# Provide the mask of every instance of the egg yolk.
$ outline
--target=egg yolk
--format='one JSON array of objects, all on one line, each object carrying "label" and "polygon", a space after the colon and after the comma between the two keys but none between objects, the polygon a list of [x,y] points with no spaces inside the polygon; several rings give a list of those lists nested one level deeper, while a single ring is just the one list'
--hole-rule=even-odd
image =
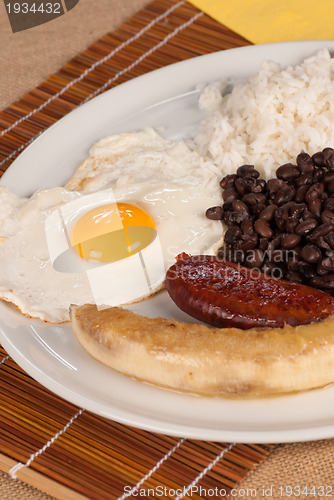
[{"label": "egg yolk", "polygon": [[77,220],[71,230],[69,235],[70,243],[74,251],[83,259],[101,262],[112,262],[126,258],[139,252],[151,243],[155,236],[156,232],[154,220],[149,214],[140,208],[134,205],[126,203],[112,203],[96,207],[88,211]]}]

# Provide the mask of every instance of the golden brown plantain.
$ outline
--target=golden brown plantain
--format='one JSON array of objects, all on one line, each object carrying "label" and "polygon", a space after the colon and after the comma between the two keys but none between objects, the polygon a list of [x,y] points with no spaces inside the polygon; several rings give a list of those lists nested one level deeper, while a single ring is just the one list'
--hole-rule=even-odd
[{"label": "golden brown plantain", "polygon": [[264,396],[303,390],[324,386],[334,381],[334,314],[321,321],[295,327],[287,325],[282,328],[254,328],[246,331],[234,328],[211,328],[201,324],[191,324],[160,318],[149,319],[122,308],[111,308],[98,311],[96,305],[71,306],[71,316],[74,333],[81,344],[92,356],[108,366],[126,375],[160,386],[182,391],[212,396]]}]

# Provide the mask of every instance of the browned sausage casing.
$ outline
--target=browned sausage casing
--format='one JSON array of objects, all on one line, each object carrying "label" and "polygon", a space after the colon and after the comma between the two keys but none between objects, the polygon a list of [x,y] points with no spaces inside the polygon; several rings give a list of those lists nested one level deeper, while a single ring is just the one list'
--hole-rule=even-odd
[{"label": "browned sausage casing", "polygon": [[216,327],[235,327],[243,329],[248,329],[254,327],[283,327],[285,323],[294,326],[321,320],[334,313],[334,298],[322,291],[299,284],[268,277],[256,270],[222,260],[217,257],[205,255],[192,257],[182,254],[174,265],[169,268],[166,277],[166,288],[172,299],[180,309],[199,320]]}]

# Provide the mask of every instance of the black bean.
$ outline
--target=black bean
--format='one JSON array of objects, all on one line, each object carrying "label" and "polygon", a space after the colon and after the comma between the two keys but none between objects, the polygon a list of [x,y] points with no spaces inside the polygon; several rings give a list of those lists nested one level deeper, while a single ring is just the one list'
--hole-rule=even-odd
[{"label": "black bean", "polygon": [[316,271],[314,270],[314,266],[304,261],[299,261],[297,264],[297,268],[300,273],[305,277],[308,278],[312,278],[316,275]]},{"label": "black bean", "polygon": [[277,211],[276,209],[275,214],[279,212],[281,213],[282,212],[284,219],[287,219],[289,216],[289,211],[292,205],[291,206],[291,202],[287,202],[289,203],[284,204],[277,208]]},{"label": "black bean", "polygon": [[291,215],[290,212],[295,206],[296,205],[295,201],[292,200],[287,202],[283,205],[284,209],[288,211],[288,215]]},{"label": "black bean", "polygon": [[237,192],[233,187],[228,187],[223,193],[223,200],[226,202],[231,202],[238,197],[238,193]]},{"label": "black bean", "polygon": [[246,185],[249,192],[257,192],[255,191],[257,184],[257,182],[255,178],[251,177],[244,177],[243,180],[245,184]]},{"label": "black bean", "polygon": [[248,212],[247,212],[243,210],[239,211],[232,211],[230,215],[229,220],[233,223],[239,224],[248,219],[249,217],[249,216]]},{"label": "black bean", "polygon": [[277,178],[282,179],[285,181],[292,181],[299,177],[300,175],[300,169],[296,166],[291,163],[288,163],[281,166],[276,170],[276,174]]},{"label": "black bean", "polygon": [[293,251],[292,255],[289,256],[288,263],[288,269],[291,271],[298,271],[299,255],[295,248]]},{"label": "black bean", "polygon": [[261,193],[256,193],[254,194],[256,201],[256,203],[259,204],[265,204],[267,200],[265,195]]},{"label": "black bean", "polygon": [[319,276],[325,276],[330,271],[323,266],[322,261],[319,261],[317,264],[317,266],[316,271]]},{"label": "black bean", "polygon": [[329,170],[333,170],[334,166],[334,152],[333,148],[328,147],[324,149],[323,149],[322,153],[324,158],[324,161]]},{"label": "black bean", "polygon": [[228,202],[224,202],[222,206],[223,210],[223,212],[231,211],[233,208],[233,200],[232,200]]},{"label": "black bean", "polygon": [[234,186],[238,193],[242,196],[243,196],[250,191],[245,183],[243,178],[237,178],[234,183]]},{"label": "black bean", "polygon": [[321,262],[322,267],[328,271],[333,271],[334,269],[334,256],[333,254],[324,258]]},{"label": "black bean", "polygon": [[302,173],[312,173],[314,170],[314,164],[312,159],[307,153],[303,152],[297,156],[296,161],[299,168]]},{"label": "black bean", "polygon": [[240,200],[234,200],[232,204],[232,206],[233,210],[238,211],[244,211],[248,214],[249,214],[249,210],[247,205],[245,203]]},{"label": "black bean", "polygon": [[274,198],[274,203],[279,206],[280,206],[290,201],[294,198],[295,192],[294,188],[286,185],[277,192]]},{"label": "black bean", "polygon": [[297,218],[301,218],[304,210],[307,206],[305,203],[296,203],[296,202],[292,204],[289,209],[289,215],[292,217]]},{"label": "black bean", "polygon": [[254,233],[254,229],[252,220],[250,219],[246,220],[241,223],[241,229],[244,234],[250,234]]},{"label": "black bean", "polygon": [[312,159],[315,164],[316,165],[320,167],[326,166],[323,154],[320,150],[319,152],[316,152],[312,157]]},{"label": "black bean", "polygon": [[305,261],[309,263],[317,263],[322,257],[322,253],[320,249],[317,246],[308,244],[310,245],[305,245],[302,249],[301,255],[304,261]]},{"label": "black bean", "polygon": [[301,186],[307,185],[311,185],[313,182],[313,177],[312,173],[303,173],[295,182],[295,187],[297,188]]},{"label": "black bean", "polygon": [[326,237],[324,238],[327,243],[330,247],[332,249],[334,249],[334,230],[332,233],[331,231],[328,235],[324,236]]},{"label": "black bean", "polygon": [[[316,245],[321,249],[326,251],[330,251],[332,249],[327,241],[325,241],[325,237],[321,236],[316,239]],[[328,236],[327,234],[326,238]]]},{"label": "black bean", "polygon": [[286,222],[288,218],[288,211],[283,208],[284,207],[280,207],[275,210],[274,218],[275,216],[275,221],[276,225],[280,232],[285,232]]},{"label": "black bean", "polygon": [[269,205],[268,205],[260,212],[259,217],[259,218],[269,222],[270,221],[273,219],[276,208],[277,210],[277,205],[273,204]]},{"label": "black bean", "polygon": [[304,209],[302,217],[303,220],[314,219],[314,214],[311,213],[308,209],[307,207],[306,209]]},{"label": "black bean", "polygon": [[[278,265],[273,263],[272,266],[270,273],[271,277],[278,279],[283,279],[284,275],[284,271],[282,267],[283,266]],[[272,263],[267,264],[270,266],[271,264]],[[270,267],[269,268],[270,270]]]},{"label": "black bean", "polygon": [[[322,212],[321,217],[321,221],[324,223],[329,223],[334,224],[334,212],[332,211],[326,210]],[[333,230],[334,232],[334,228],[333,226]]]},{"label": "black bean", "polygon": [[324,178],[325,171],[321,168],[317,168],[314,173],[313,180],[313,182],[318,183],[316,182],[321,182]]},{"label": "black bean", "polygon": [[259,268],[261,265],[263,261],[264,257],[264,252],[260,249],[253,249],[248,252],[245,261],[249,266],[250,267],[255,268]]},{"label": "black bean", "polygon": [[317,198],[312,200],[308,203],[308,208],[311,213],[317,217],[320,217],[322,208],[322,203],[321,199]]},{"label": "black bean", "polygon": [[237,248],[234,248],[232,256],[231,261],[237,263],[244,264],[245,255],[245,251]]},{"label": "black bean", "polygon": [[251,209],[252,214],[257,218],[259,217],[259,215],[264,209],[266,205],[262,203],[258,203],[258,204],[252,206]]},{"label": "black bean", "polygon": [[242,234],[241,229],[237,226],[233,226],[229,227],[225,234],[224,239],[224,241],[228,244],[234,244],[237,240],[241,238]]},{"label": "black bean", "polygon": [[301,222],[296,226],[295,230],[296,234],[300,236],[304,236],[308,234],[315,228],[319,225],[316,219],[311,219],[311,218]]},{"label": "black bean", "polygon": [[239,249],[245,252],[246,251],[254,249],[256,246],[258,241],[258,237],[257,234],[253,233],[254,234],[247,235],[243,235],[241,240],[238,240],[237,245],[237,249]]},{"label": "black bean", "polygon": [[261,270],[265,275],[278,278],[281,278],[283,273],[282,272],[278,266],[274,263],[270,262],[266,262],[261,266]]},{"label": "black bean", "polygon": [[309,187],[309,188],[305,196],[305,200],[308,204],[311,200],[318,199],[321,194],[323,193],[324,189],[324,184],[320,183],[316,183]]},{"label": "black bean", "polygon": [[266,238],[260,238],[259,243],[259,248],[264,251],[267,250],[268,246],[268,244],[269,240]]},{"label": "black bean", "polygon": [[295,231],[295,229],[299,223],[299,221],[298,219],[293,217],[290,217],[286,220],[285,227],[286,232],[290,233],[294,233]]},{"label": "black bean", "polygon": [[301,236],[300,236],[296,234],[283,234],[282,237],[281,241],[281,245],[283,249],[292,249],[298,245],[300,245],[299,244],[301,240]]},{"label": "black bean", "polygon": [[243,197],[243,202],[249,207],[251,207],[257,204],[257,202],[256,195],[253,193],[249,193],[244,196]]},{"label": "black bean", "polygon": [[273,233],[273,232],[268,222],[262,219],[259,219],[254,222],[254,228],[257,234],[261,237],[268,238],[268,239],[272,237]]},{"label": "black bean", "polygon": [[277,250],[272,251],[269,256],[270,262],[279,263],[284,262],[286,258],[286,253],[284,250],[280,249],[275,249]]},{"label": "black bean", "polygon": [[325,190],[324,192],[320,194],[319,199],[323,202],[324,202],[328,199],[329,195]]},{"label": "black bean", "polygon": [[279,179],[271,179],[267,181],[267,189],[270,195],[274,194],[280,189],[286,186],[285,182],[283,180]]},{"label": "black bean", "polygon": [[324,209],[327,210],[334,211],[334,197],[331,197],[327,199],[324,203]]},{"label": "black bean", "polygon": [[234,223],[230,220],[230,218],[232,211],[230,210],[228,210],[223,212],[223,220],[228,226],[232,224]]},{"label": "black bean", "polygon": [[295,196],[294,198],[297,203],[300,203],[304,201],[306,192],[308,191],[309,186],[306,184],[299,186],[296,191]]},{"label": "black bean", "polygon": [[252,192],[253,191],[255,193],[260,193],[265,191],[266,189],[266,181],[263,179],[257,179],[256,184],[253,188]]},{"label": "black bean", "polygon": [[327,171],[324,176],[324,181],[325,183],[329,183],[333,181],[334,181],[334,172],[332,169],[331,171]]},{"label": "black bean", "polygon": [[228,226],[235,225],[235,221],[232,215],[233,211],[232,210],[228,210],[228,211],[223,212],[223,220],[226,224]]},{"label": "black bean", "polygon": [[226,176],[220,181],[220,186],[224,189],[229,188],[227,187],[232,187],[234,186],[234,182],[237,178],[237,175],[235,174],[231,174]]},{"label": "black bean", "polygon": [[206,216],[208,219],[215,220],[221,220],[223,217],[223,208],[220,206],[213,206],[215,207],[211,207],[206,210]]},{"label": "black bean", "polygon": [[327,235],[332,231],[333,231],[333,225],[330,223],[324,223],[326,224],[322,224],[318,227],[310,234],[310,238],[312,241],[316,241],[318,238],[323,237]]},{"label": "black bean", "polygon": [[267,254],[269,259],[272,253],[273,252],[280,247],[281,243],[281,236],[277,236],[279,237],[276,237],[269,242],[267,248]]},{"label": "black bean", "polygon": [[327,274],[325,279],[326,281],[326,287],[333,289],[334,285],[334,274],[332,273],[328,273],[330,274]]},{"label": "black bean", "polygon": [[254,167],[254,165],[241,165],[237,170],[237,175],[240,177],[251,177],[255,179],[257,179],[260,175],[260,174]]}]

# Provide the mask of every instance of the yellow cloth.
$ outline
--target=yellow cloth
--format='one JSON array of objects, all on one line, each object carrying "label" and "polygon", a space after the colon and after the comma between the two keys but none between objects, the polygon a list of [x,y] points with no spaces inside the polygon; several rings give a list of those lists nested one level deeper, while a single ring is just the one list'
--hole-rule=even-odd
[{"label": "yellow cloth", "polygon": [[325,39],[334,39],[334,0],[188,0],[194,5],[232,30],[255,44],[285,41]]}]

